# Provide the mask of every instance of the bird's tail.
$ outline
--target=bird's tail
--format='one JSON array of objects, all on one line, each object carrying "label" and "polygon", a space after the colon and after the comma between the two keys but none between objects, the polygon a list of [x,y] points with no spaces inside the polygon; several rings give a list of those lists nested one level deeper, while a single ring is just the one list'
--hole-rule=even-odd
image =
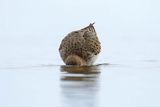
[{"label": "bird's tail", "polygon": [[66,65],[86,65],[86,62],[84,61],[85,60],[80,57],[81,56],[75,55],[69,55],[65,60]]}]

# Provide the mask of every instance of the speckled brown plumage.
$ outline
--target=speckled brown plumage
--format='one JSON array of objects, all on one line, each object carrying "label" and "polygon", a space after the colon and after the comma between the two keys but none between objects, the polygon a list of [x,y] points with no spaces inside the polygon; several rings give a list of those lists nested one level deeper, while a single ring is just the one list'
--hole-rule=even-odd
[{"label": "speckled brown plumage", "polygon": [[96,55],[97,56],[100,52],[101,48],[100,43],[97,36],[96,32],[93,25],[94,23],[82,29],[75,31],[72,32],[67,35],[62,41],[60,45],[59,50],[62,60],[68,65],[89,65],[93,64],[94,61],[92,61]]}]

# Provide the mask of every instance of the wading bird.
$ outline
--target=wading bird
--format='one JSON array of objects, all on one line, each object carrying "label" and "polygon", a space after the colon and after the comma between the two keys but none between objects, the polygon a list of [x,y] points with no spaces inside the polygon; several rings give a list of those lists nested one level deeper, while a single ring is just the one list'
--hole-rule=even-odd
[{"label": "wading bird", "polygon": [[97,36],[97,34],[93,25],[95,24],[93,23],[89,24],[90,25],[79,30],[73,31],[66,36],[62,41],[59,48],[59,52],[62,59],[66,65],[83,65],[87,66],[92,65],[95,61],[97,57],[101,50],[101,48],[99,40]]}]

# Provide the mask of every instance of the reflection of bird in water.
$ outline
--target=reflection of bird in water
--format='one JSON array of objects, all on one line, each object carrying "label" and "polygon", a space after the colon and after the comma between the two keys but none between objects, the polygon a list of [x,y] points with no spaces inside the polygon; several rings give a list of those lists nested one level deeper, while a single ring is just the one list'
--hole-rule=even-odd
[{"label": "reflection of bird in water", "polygon": [[97,65],[93,66],[61,66],[61,71],[64,72],[73,73],[77,73],[90,74],[95,74],[100,73],[99,68],[99,66]]},{"label": "reflection of bird in water", "polygon": [[74,106],[83,107],[97,107],[98,101],[98,97],[97,97],[99,90],[100,86],[99,81],[99,77],[100,71],[99,66],[61,66],[60,71],[61,69],[62,74],[61,75],[61,97],[63,102],[66,102],[62,104],[65,107],[76,107]]},{"label": "reflection of bird in water", "polygon": [[[61,66],[61,72],[65,73],[64,76],[63,75],[61,79],[64,80],[79,81],[90,80],[94,80],[94,78],[96,78],[100,72],[99,66]],[[77,74],[75,75],[73,77],[73,74]],[[65,74],[67,73],[68,75]],[[82,76],[79,76],[80,75]]]},{"label": "reflection of bird in water", "polygon": [[88,26],[82,29],[75,31],[72,32],[67,35],[62,41],[60,45],[59,50],[61,57],[65,64],[70,65],[92,65],[94,62],[97,56],[100,52],[101,48],[99,40],[96,33],[95,29],[93,25],[95,23],[93,23]]}]

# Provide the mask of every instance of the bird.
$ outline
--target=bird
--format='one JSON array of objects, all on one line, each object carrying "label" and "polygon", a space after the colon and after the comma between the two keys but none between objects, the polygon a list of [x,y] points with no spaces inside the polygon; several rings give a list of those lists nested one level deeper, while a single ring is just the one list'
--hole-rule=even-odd
[{"label": "bird", "polygon": [[61,57],[63,61],[66,65],[73,65],[84,66],[88,66],[93,65],[98,56],[101,51],[101,44],[98,37],[95,29],[93,25],[96,23],[90,23],[89,25],[79,30],[76,30],[69,33],[63,38],[59,47],[59,52]]}]

